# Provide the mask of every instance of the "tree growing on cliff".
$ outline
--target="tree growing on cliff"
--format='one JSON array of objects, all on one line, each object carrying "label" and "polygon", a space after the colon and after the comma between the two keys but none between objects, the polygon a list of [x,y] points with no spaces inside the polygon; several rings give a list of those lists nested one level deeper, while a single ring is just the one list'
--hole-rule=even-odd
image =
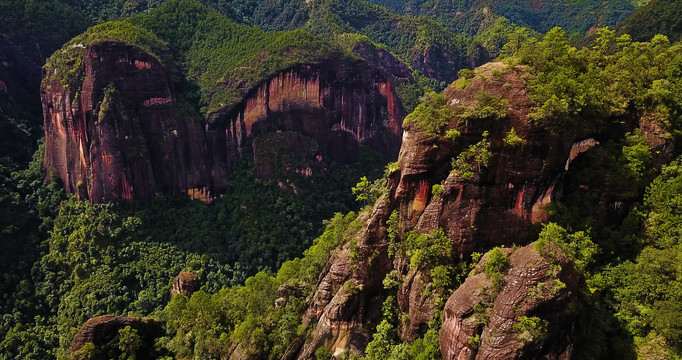
[{"label": "tree growing on cliff", "polygon": [[451,164],[452,168],[451,172],[465,180],[470,180],[478,173],[480,173],[483,167],[487,167],[492,157],[492,153],[490,150],[490,142],[488,139],[488,132],[486,131],[482,134],[483,139],[477,143],[469,146],[466,150],[461,152],[456,158],[453,158]]},{"label": "tree growing on cliff", "polygon": [[432,138],[442,136],[454,115],[453,111],[448,106],[446,98],[441,94],[433,92],[428,92],[421,98],[421,102],[414,111],[403,120],[403,125],[414,124],[420,130],[424,132],[427,137]]}]

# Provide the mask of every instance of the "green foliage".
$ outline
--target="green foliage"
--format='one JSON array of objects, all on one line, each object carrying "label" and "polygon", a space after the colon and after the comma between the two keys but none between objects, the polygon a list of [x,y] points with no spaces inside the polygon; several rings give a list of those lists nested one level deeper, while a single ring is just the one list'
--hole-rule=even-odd
[{"label": "green foliage", "polygon": [[[151,31],[167,41],[178,60],[187,62],[187,75],[199,83],[204,101],[207,105],[205,113],[209,114],[233,105],[243,97],[242,91],[250,89],[264,78],[284,69],[303,63],[318,63],[324,59],[344,57],[341,49],[303,30],[269,33],[264,32],[257,28],[236,24],[217,12],[210,10],[194,0],[171,0],[164,2],[161,6],[146,13],[132,17],[128,21]],[[241,89],[235,85],[241,82]]]},{"label": "green foliage", "polygon": [[587,233],[581,231],[570,234],[562,227],[553,222],[543,226],[543,229],[539,235],[538,239],[534,244],[534,249],[550,259],[555,257],[549,247],[550,244],[554,244],[567,254],[574,262],[579,270],[586,270],[595,260],[596,255],[599,253],[599,247],[592,241]]},{"label": "green foliage", "polygon": [[97,43],[108,41],[114,41],[123,42],[137,46],[159,59],[158,54],[166,50],[166,43],[149,31],[124,21],[114,21],[95,26],[66,43],[63,47],[52,55],[47,61],[45,67],[48,71],[48,76],[42,80],[48,86],[52,80],[57,80],[64,86],[68,87],[77,80],[81,80],[84,75],[82,61],[85,54],[85,47]]},{"label": "green foliage", "polygon": [[511,264],[509,260],[508,255],[502,252],[499,247],[495,247],[490,251],[488,253],[488,258],[485,263],[484,268],[485,275],[490,278],[494,288],[498,290],[501,286],[504,278],[504,274],[510,266]]},{"label": "green foliage", "polygon": [[443,95],[431,92],[424,95],[420,100],[421,102],[414,111],[405,118],[403,122],[404,125],[413,124],[420,130],[424,132],[427,137],[435,138],[443,135],[450,122],[454,118],[454,114],[447,104],[447,101]]},{"label": "green foliage", "polygon": [[398,287],[401,283],[401,277],[400,273],[396,270],[393,270],[387,274],[382,283],[385,289],[397,289]]},{"label": "green foliage", "polygon": [[523,345],[537,342],[543,339],[546,333],[548,322],[537,317],[520,316],[513,326],[513,330],[517,333],[517,340]]},{"label": "green foliage", "polygon": [[508,113],[509,101],[498,96],[493,95],[485,90],[481,90],[475,94],[475,103],[462,109],[458,109],[459,115],[466,120],[489,119],[494,119],[498,120],[506,117]]},{"label": "green foliage", "polygon": [[[247,279],[244,285],[221,289],[218,293],[211,296],[201,291],[196,293],[188,300],[181,296],[174,297],[161,314],[162,319],[166,320],[169,336],[160,341],[178,357],[199,356],[203,358],[218,355],[229,339],[246,345],[245,350],[251,354],[259,354],[264,357],[278,358],[282,356],[287,347],[303,330],[300,321],[300,314],[305,304],[304,299],[312,295],[319,273],[328,260],[331,250],[348,241],[359,229],[359,221],[354,213],[350,213],[345,216],[338,214],[328,222],[325,231],[304,254],[304,256],[284,263],[275,276],[261,272]],[[274,308],[278,288],[285,284],[301,289],[301,294],[288,296],[285,307]]]},{"label": "green foliage", "polygon": [[525,141],[518,135],[513,127],[512,127],[510,131],[507,133],[503,139],[503,142],[506,146],[511,147],[517,147],[523,145]]},{"label": "green foliage", "polygon": [[466,150],[461,152],[457,157],[452,159],[451,164],[452,168],[451,172],[466,180],[472,179],[476,174],[480,174],[482,168],[488,166],[493,154],[489,149],[490,147],[490,142],[488,139],[488,133],[487,131],[482,134],[483,139],[477,143],[469,146]]},{"label": "green foliage", "polygon": [[410,267],[414,269],[422,267],[433,267],[450,258],[452,254],[452,246],[451,241],[446,235],[442,229],[432,231],[428,234],[421,234],[412,231],[406,234],[406,238],[399,246],[400,250],[404,252],[410,259]]},{"label": "green foliage", "polygon": [[682,34],[682,25],[679,20],[682,19],[682,5],[678,1],[650,0],[636,11],[636,12],[621,23],[616,26],[619,33],[626,33],[632,35],[635,41],[646,41],[658,34],[662,34],[668,36],[673,41],[677,41]]},{"label": "green foliage", "polygon": [[130,326],[126,326],[118,331],[118,348],[121,352],[120,360],[134,360],[137,358],[136,353],[138,349],[142,346],[142,342],[138,333],[136,329],[131,328]]},{"label": "green foliage", "polygon": [[651,164],[653,157],[651,148],[645,137],[637,129],[635,132],[626,134],[625,140],[626,144],[622,149],[623,158],[626,163],[626,167],[635,181],[640,181],[647,175],[647,171],[651,168]]},{"label": "green foliage", "polygon": [[523,64],[529,65],[533,75],[530,79],[531,97],[537,106],[531,115],[532,119],[556,135],[572,134],[580,136],[603,130],[607,124],[627,112],[642,113],[653,112],[659,114],[660,121],[665,124],[674,124],[679,117],[678,107],[669,102],[671,93],[667,93],[668,84],[679,83],[679,76],[674,79],[669,74],[675,69],[681,48],[670,45],[668,38],[659,35],[647,43],[635,43],[626,35],[616,37],[615,33],[607,28],[600,29],[592,47],[575,48],[569,45],[566,35],[560,28],[554,28],[540,41],[528,41],[510,45],[508,49],[515,49],[515,58]]},{"label": "green foliage", "polygon": [[444,191],[444,189],[442,185],[440,184],[434,184],[432,187],[432,196],[435,198],[440,196]]}]

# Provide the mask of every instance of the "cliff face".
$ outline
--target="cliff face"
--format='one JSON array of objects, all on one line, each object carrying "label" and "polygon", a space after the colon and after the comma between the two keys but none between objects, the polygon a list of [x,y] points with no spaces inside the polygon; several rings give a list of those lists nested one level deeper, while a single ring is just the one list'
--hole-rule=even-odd
[{"label": "cliff face", "polygon": [[[399,139],[404,111],[390,81],[381,72],[371,68],[364,61],[327,63],[321,66],[303,65],[282,72],[260,84],[247,95],[246,100],[230,110],[213,115],[206,126],[209,151],[212,157],[214,186],[219,191],[225,187],[230,167],[254,138],[267,133],[287,131],[300,134],[304,139],[314,139],[319,146],[319,155],[341,163],[357,162],[359,144],[369,145],[388,156],[397,154],[400,145]],[[291,151],[290,146],[286,146],[280,151]]]},{"label": "cliff face", "polygon": [[65,184],[66,190],[97,203],[121,199],[151,199],[158,190],[183,190],[202,186],[210,181],[205,161],[206,151],[201,124],[198,119],[184,119],[175,106],[167,71],[156,58],[134,46],[115,42],[104,42],[85,48],[82,82],[65,86],[53,77],[48,77],[42,87],[46,142],[45,167],[55,169]]},{"label": "cliff face", "polygon": [[[343,61],[318,65],[302,65],[277,74],[251,90],[242,102],[228,110],[214,114],[204,126],[198,117],[186,114],[178,104],[170,79],[170,71],[153,56],[137,47],[118,42],[102,42],[85,48],[82,77],[67,85],[61,83],[57,74],[47,72],[42,88],[46,141],[45,167],[55,169],[66,185],[68,191],[95,202],[102,202],[120,199],[150,199],[158,192],[184,192],[193,197],[208,201],[225,191],[232,165],[245,148],[251,147],[254,138],[267,133],[280,132],[295,133],[319,144],[319,153],[311,155],[320,162],[325,156],[342,163],[357,161],[359,144],[370,145],[387,156],[394,156],[399,149],[400,129],[404,112],[391,83],[383,74],[362,61]],[[269,171],[259,171],[265,178]]]},{"label": "cliff face", "polygon": [[[464,90],[453,85],[444,92],[450,108],[474,106],[482,89],[509,100],[508,114],[504,119],[482,118],[469,121],[460,116],[449,125],[462,133],[454,142],[444,137],[431,137],[411,124],[405,126],[399,159],[400,169],[389,176],[389,194],[378,202],[371,213],[364,213],[365,228],[352,242],[334,251],[317,284],[317,290],[304,316],[303,323],[307,326],[315,325],[310,337],[294,344],[288,353],[287,359],[302,359],[310,357],[319,346],[328,346],[338,357],[345,352],[360,353],[371,339],[366,323],[377,324],[383,300],[389,293],[381,283],[389,271],[397,271],[400,284],[395,295],[399,313],[406,314],[409,320],[398,324],[398,334],[403,341],[411,341],[423,335],[435,311],[437,294],[430,286],[432,265],[410,266],[410,257],[400,253],[388,257],[389,241],[387,222],[392,212],[397,212],[402,242],[410,230],[424,235],[441,228],[452,243],[454,258],[463,257],[474,251],[485,251],[496,245],[528,244],[529,225],[547,220],[546,205],[560,193],[560,179],[572,147],[571,138],[557,148],[551,148],[548,134],[531,123],[527,116],[533,106],[522,83],[523,68],[505,70],[499,80],[492,80],[491,71],[501,68],[502,64],[492,64],[477,70],[479,74]],[[483,131],[489,131],[490,152],[494,155],[489,164],[470,179],[464,179],[451,172],[451,161],[460,151],[481,140]],[[527,277],[522,263],[533,262],[524,254],[532,250],[518,250],[512,258],[513,266],[508,283]],[[496,299],[525,298],[530,284],[514,289],[503,289]],[[510,148],[503,140],[512,128],[524,140],[522,144]],[[497,311],[499,327],[505,327],[510,307]],[[530,282],[546,278],[539,262]],[[577,277],[574,273],[564,280],[574,289],[577,284]],[[444,191],[435,197],[432,193],[433,184],[442,184]],[[527,306],[529,315],[539,305],[534,303]],[[457,341],[451,336],[441,342]],[[567,269],[572,268],[564,256],[565,264]]]},{"label": "cliff face", "polygon": [[[457,254],[467,255],[474,251],[484,251],[494,246],[523,241],[529,224],[546,220],[545,206],[561,191],[558,181],[571,148],[571,139],[554,139],[550,141],[548,133],[531,122],[527,117],[533,105],[523,85],[523,67],[502,71],[502,63],[491,63],[477,70],[480,74],[464,90],[451,85],[444,93],[452,108],[476,106],[478,93],[484,92],[509,100],[506,119],[485,118],[477,119],[461,119],[452,124],[461,134],[455,141],[427,138],[413,124],[405,129],[400,157],[401,175],[395,197],[399,205],[401,218],[406,228],[414,228],[422,234],[441,227],[452,241]],[[450,162],[460,151],[481,140],[484,131],[489,133],[489,150],[492,156],[487,167],[480,169],[472,179],[464,179],[450,172]],[[523,142],[513,146],[505,144],[504,139],[513,128]],[[432,186],[441,183],[445,191],[437,197],[432,196]],[[496,81],[492,74],[495,70],[503,72]]]}]

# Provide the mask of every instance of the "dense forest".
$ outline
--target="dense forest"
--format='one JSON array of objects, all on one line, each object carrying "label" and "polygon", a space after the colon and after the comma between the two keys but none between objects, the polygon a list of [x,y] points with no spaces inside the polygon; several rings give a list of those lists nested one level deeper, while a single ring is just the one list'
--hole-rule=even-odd
[{"label": "dense forest", "polygon": [[[487,280],[481,291],[488,297],[469,313],[479,330],[493,323],[493,304],[508,284],[519,254],[528,246],[551,265],[550,274],[526,296],[566,305],[560,316],[572,319],[569,336],[551,340],[553,318],[539,311],[518,317],[510,325],[520,352],[512,358],[533,358],[562,342],[570,345],[570,359],[676,359],[682,357],[682,243],[682,159],[682,48],[678,1],[510,1],[287,1],[103,0],[99,1],[33,0],[0,3],[0,98],[0,245],[0,359],[296,359],[442,359],[445,355],[441,329],[449,318],[448,300],[480,274]],[[135,46],[159,61],[168,72],[177,112],[206,128],[217,115],[230,112],[258,86],[291,67],[345,61],[377,67],[356,46],[368,43],[410,74],[400,79],[387,74],[408,114],[402,123],[403,143],[399,159],[387,159],[369,144],[360,144],[357,162],[342,163],[320,156],[318,167],[308,173],[292,171],[297,156],[272,150],[258,156],[272,158],[278,169],[269,177],[258,176],[253,154],[264,147],[243,146],[231,171],[226,192],[206,203],[182,193],[158,193],[152,201],[120,201],[96,205],[67,191],[55,170],[44,168],[45,144],[40,86],[56,81],[75,91],[85,77],[86,46],[109,41]],[[467,248],[455,242],[456,235],[429,218],[428,209],[457,207],[467,186],[490,187],[526,150],[548,156],[537,165],[553,199],[542,204],[542,221],[523,220],[523,231]],[[126,316],[160,324],[162,332],[149,341],[141,327],[116,328],[106,342],[69,349],[87,319],[103,315]],[[192,293],[170,296],[174,278],[183,271],[195,274],[201,287]],[[479,331],[463,342],[468,351],[484,351],[488,334]],[[269,144],[288,138],[290,132],[277,130],[253,141]],[[575,268],[575,286],[569,295],[561,296],[571,285],[557,274]],[[486,229],[472,221],[466,232],[476,241]],[[511,214],[523,206],[523,193],[505,205]],[[493,190],[482,207],[492,212],[500,190]],[[343,318],[329,335],[320,319]],[[570,147],[588,139],[591,145],[576,152]],[[415,315],[412,302],[429,310]],[[557,266],[562,254],[571,265]],[[423,160],[418,171],[406,165]],[[312,140],[305,149],[323,146]],[[503,184],[509,192],[520,184]],[[429,179],[410,182],[426,173]]]}]

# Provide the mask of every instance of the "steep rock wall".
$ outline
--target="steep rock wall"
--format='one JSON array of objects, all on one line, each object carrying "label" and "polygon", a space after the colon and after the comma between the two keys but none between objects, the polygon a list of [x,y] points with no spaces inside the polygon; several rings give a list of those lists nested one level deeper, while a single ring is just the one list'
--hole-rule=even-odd
[{"label": "steep rock wall", "polygon": [[212,157],[215,185],[219,192],[226,184],[222,179],[226,180],[230,172],[230,167],[255,137],[271,132],[293,131],[315,140],[320,146],[320,154],[340,163],[349,163],[357,161],[359,144],[367,144],[390,158],[398,153],[402,119],[405,114],[399,99],[395,96],[393,86],[386,76],[359,61],[355,62],[335,62],[322,65],[301,65],[278,74],[251,90],[244,101],[228,111],[213,114],[206,127],[207,138]]},{"label": "steep rock wall", "polygon": [[[529,120],[528,115],[533,106],[523,83],[524,68],[504,69],[502,63],[490,63],[476,70],[480,73],[464,90],[451,85],[444,93],[452,108],[475,106],[480,91],[509,100],[506,118],[457,119],[450,125],[462,134],[453,142],[442,138],[435,139],[427,137],[412,124],[404,130],[400,159],[401,175],[395,196],[404,226],[425,233],[442,227],[454,244],[455,251],[463,256],[475,251],[484,251],[494,246],[523,241],[529,224],[545,221],[546,217],[545,207],[552,198],[557,196],[560,189],[558,181],[572,145],[572,139],[550,139],[549,134]],[[461,151],[481,140],[485,130],[489,133],[491,158],[487,167],[478,170],[472,179],[464,179],[451,172],[450,162]],[[524,143],[509,147],[503,140],[513,127]],[[430,190],[436,184],[441,184],[445,191],[435,198]],[[499,79],[493,80],[492,71],[500,71]]]},{"label": "steep rock wall", "polygon": [[45,168],[54,169],[66,185],[66,190],[97,203],[123,199],[149,200],[158,193],[183,192],[207,202],[225,192],[233,164],[246,148],[251,147],[254,138],[267,133],[284,132],[314,140],[320,147],[318,159],[329,157],[336,162],[347,163],[357,161],[359,144],[369,145],[390,158],[397,154],[404,111],[388,77],[362,60],[337,61],[318,65],[300,65],[269,77],[250,91],[241,103],[212,115],[204,126],[198,116],[189,114],[178,105],[168,69],[155,57],[135,46],[117,42],[103,42],[85,47],[81,77],[63,85],[55,73],[46,72],[42,90],[46,141]]},{"label": "steep rock wall", "polygon": [[104,202],[122,199],[152,199],[157,191],[186,189],[207,185],[210,180],[205,161],[206,147],[200,120],[182,117],[175,106],[167,70],[156,58],[137,47],[117,42],[103,42],[85,48],[81,82],[64,85],[56,77],[48,75],[41,88],[45,123],[46,149],[44,166],[48,169],[55,169],[68,191],[95,202]]},{"label": "steep rock wall", "polygon": [[441,351],[444,360],[475,359],[535,359],[539,358],[570,359],[572,350],[572,331],[576,316],[566,309],[566,304],[575,299],[578,288],[578,273],[568,257],[552,243],[540,252],[532,244],[514,251],[505,249],[509,257],[510,265],[500,285],[495,286],[484,272],[485,263],[490,258],[485,256],[463,284],[450,297],[445,305],[443,325],[440,334]]}]

